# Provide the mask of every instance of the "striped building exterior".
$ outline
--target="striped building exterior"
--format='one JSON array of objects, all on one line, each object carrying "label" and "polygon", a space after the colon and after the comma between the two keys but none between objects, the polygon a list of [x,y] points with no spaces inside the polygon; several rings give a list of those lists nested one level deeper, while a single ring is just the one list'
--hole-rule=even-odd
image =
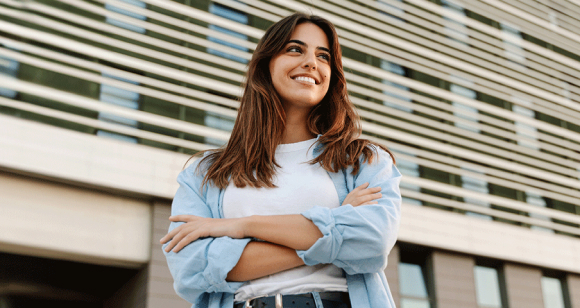
[{"label": "striped building exterior", "polygon": [[362,118],[363,136],[388,146],[395,154],[402,174],[403,216],[398,240],[385,272],[399,308],[580,308],[580,0],[358,0],[312,1],[284,0],[0,0],[0,307],[60,306],[66,307],[189,307],[188,303],[177,297],[158,240],[166,233],[172,196],[177,188],[176,176],[192,153],[225,144],[233,126],[246,65],[266,27],[295,11],[311,12],[329,19],[338,27],[350,97]]}]

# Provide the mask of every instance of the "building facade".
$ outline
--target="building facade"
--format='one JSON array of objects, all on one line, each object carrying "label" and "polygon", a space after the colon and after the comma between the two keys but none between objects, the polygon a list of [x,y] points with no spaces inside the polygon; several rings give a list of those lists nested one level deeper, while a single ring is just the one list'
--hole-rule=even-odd
[{"label": "building facade", "polygon": [[580,2],[573,0],[362,0],[310,1],[284,0],[0,0],[0,308],[46,305],[69,307],[190,307],[173,292],[172,280],[158,241],[167,231],[171,200],[177,187],[176,176],[193,153],[225,144],[235,119],[246,66],[257,43],[269,25],[297,10],[327,17],[338,28],[350,97],[362,119],[363,137],[383,144],[393,151],[402,174],[403,215],[397,244],[390,255],[386,275],[399,308],[580,308]]}]

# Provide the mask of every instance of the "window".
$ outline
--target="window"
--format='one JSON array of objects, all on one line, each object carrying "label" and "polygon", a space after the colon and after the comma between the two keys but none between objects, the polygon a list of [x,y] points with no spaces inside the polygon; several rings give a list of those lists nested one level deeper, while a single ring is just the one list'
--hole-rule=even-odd
[{"label": "window", "polygon": [[[405,12],[401,5],[395,4],[396,3],[389,4],[385,1],[379,0],[377,0],[377,4],[379,4],[380,10],[380,12],[386,15],[395,20],[404,22],[405,20],[403,18],[405,14]],[[402,0],[395,0],[398,2],[402,2]]]},{"label": "window", "polygon": [[[544,198],[544,199],[547,204],[547,207],[557,210],[567,212],[573,214],[580,215],[580,206],[578,205],[550,198]],[[580,227],[580,225],[566,221],[563,221],[558,219],[552,218],[551,220],[556,223],[578,228]],[[571,236],[578,237],[578,235],[571,234],[561,231],[555,231],[555,233],[564,234]]]},{"label": "window", "polygon": [[[215,15],[232,20],[241,24],[248,24],[248,16],[242,12],[214,3],[211,3],[209,7],[209,12]],[[234,119],[221,116],[218,114],[210,112],[206,112],[204,118],[204,124],[209,127],[220,129],[220,130],[231,131],[234,125]],[[206,48],[208,53],[242,63],[247,63],[247,60],[237,56],[218,50],[210,48]],[[247,36],[225,28],[210,24],[208,27],[213,30],[218,31],[239,39],[248,40]],[[248,52],[248,48],[246,48],[224,40],[212,37],[208,37],[208,40],[214,42],[243,51]],[[209,144],[220,146],[224,144],[222,140],[206,137],[205,142]]]},{"label": "window", "polygon": [[[544,198],[540,195],[534,192],[526,191],[525,194],[526,199],[525,201],[529,204],[540,207],[547,207],[547,204]],[[535,218],[547,221],[548,221],[552,220],[548,217],[540,214],[533,213],[529,213],[529,216]],[[554,230],[546,228],[539,226],[532,225],[530,229],[538,230],[550,233],[554,233]]]},{"label": "window", "polygon": [[[460,121],[453,122],[455,127],[475,133],[480,133],[480,129],[468,122],[478,123],[478,109],[468,106],[456,101],[452,101],[453,109],[453,113]],[[464,189],[487,194],[489,193],[488,184],[485,180],[479,178],[471,177],[467,175],[461,175],[461,184]],[[477,92],[455,83],[450,83],[450,91],[458,95],[475,100],[477,97]],[[477,198],[464,197],[464,202],[471,204],[489,208],[491,206],[489,203]],[[451,75],[451,79],[466,86],[471,86],[474,84],[469,80],[456,76]],[[491,220],[490,216],[474,212],[466,212],[466,215],[484,219]],[[481,170],[477,170],[473,168],[462,167],[462,169],[475,173],[484,174]],[[456,11],[459,8],[455,7]]]},{"label": "window", "polygon": [[477,303],[479,308],[498,308],[507,307],[504,302],[502,294],[506,293],[501,291],[505,288],[503,288],[503,282],[500,283],[500,277],[498,269],[491,267],[476,265],[474,269]]},{"label": "window", "polygon": [[[103,83],[100,88],[99,100],[111,104],[137,110],[140,106],[140,94],[135,92],[119,88]],[[124,125],[130,127],[137,128],[139,123],[135,120],[129,119],[114,115],[100,112],[97,119],[112,123]],[[146,32],[146,29],[121,21],[116,20],[106,16],[106,22],[113,25],[142,34]],[[137,138],[107,131],[97,130],[96,135],[103,137],[112,138],[132,143],[137,143]],[[141,20],[146,20],[146,16],[140,15],[130,11],[119,8],[109,4],[105,4],[105,9],[122,14]],[[126,82],[131,84],[138,85],[138,82],[119,77],[102,72],[102,76]],[[146,6],[144,2],[136,0],[124,0],[122,1],[144,9]]]},{"label": "window", "polygon": [[509,63],[512,63],[514,68],[519,69],[525,68],[526,63],[525,50],[521,47],[521,43],[523,40],[521,33],[517,26],[508,24],[506,22],[502,22],[500,26],[502,31],[507,36],[512,38],[509,40],[504,40],[504,55],[509,61]]},{"label": "window", "polygon": [[[522,122],[516,121],[515,124],[516,129],[516,133],[518,137],[517,143],[521,146],[529,148],[535,150],[539,150],[538,142],[537,141],[538,137],[537,128]],[[528,101],[514,96],[512,99],[513,101],[518,102],[518,105],[512,105],[512,111],[517,114],[533,119],[536,118],[536,113],[532,110],[528,108],[524,107],[525,106],[531,107],[532,103]]]},{"label": "window", "polygon": [[[397,166],[399,170],[403,176],[420,177],[419,166],[417,163],[401,158],[397,158]],[[421,192],[421,187],[417,185],[411,184],[404,182],[400,182],[400,189],[405,189],[417,192]],[[422,201],[415,199],[402,196],[402,202],[408,204],[418,205],[422,205]],[[417,157],[413,153],[409,153],[395,148],[391,148],[395,154],[401,154],[413,157]]]},{"label": "window", "polygon": [[[4,77],[17,78],[19,67],[19,62],[5,56],[0,55],[0,75],[3,75]],[[13,90],[5,88],[0,87],[0,96],[11,98],[16,98],[17,92]],[[0,44],[1,46],[9,49],[18,50],[9,46]]]},{"label": "window", "polygon": [[542,291],[544,304],[544,308],[569,308],[570,306],[565,286],[562,279],[556,277],[544,276],[541,279]]},{"label": "window", "polygon": [[[381,59],[380,67],[384,70],[402,76],[406,76],[405,68],[397,64]],[[389,101],[384,101],[383,104],[390,107],[394,108],[411,113],[414,112],[412,108],[400,105],[400,104]],[[411,102],[411,100],[408,96],[404,96],[393,93],[383,89],[383,94],[405,102]],[[382,83],[396,88],[405,91],[409,91],[409,88],[405,86],[391,82],[387,80],[382,80]]]},{"label": "window", "polygon": [[[209,7],[209,12],[215,15],[232,20],[241,24],[248,24],[248,16],[243,13],[212,2]],[[216,49],[208,48],[206,52],[242,63],[247,63],[248,61],[242,58]],[[221,32],[236,38],[247,40],[248,38],[246,35],[218,26],[211,24],[207,28]],[[243,51],[248,52],[248,48],[246,48],[224,40],[212,37],[208,37],[208,40],[214,42],[230,47]]]},{"label": "window", "polygon": [[[453,114],[458,118],[464,120],[464,121],[454,123],[456,127],[477,133],[481,132],[478,128],[465,122],[469,122],[478,123],[478,111],[476,108],[462,104],[463,103],[452,101],[453,109]],[[475,100],[477,96],[476,92],[468,88],[452,83],[450,86],[450,91],[458,95],[471,99]],[[469,85],[474,85],[471,81],[455,76],[450,76],[454,79],[464,84]]]},{"label": "window", "polygon": [[427,257],[424,251],[415,251],[415,249],[406,249],[402,247],[401,248],[400,262],[398,268],[401,300],[400,307],[403,308],[431,308],[432,299],[432,291],[429,272],[428,270]]},{"label": "window", "polygon": [[[129,30],[139,33],[143,34],[147,31],[144,28],[137,26],[121,21],[115,19],[108,16],[106,16],[106,22],[113,25]],[[141,20],[146,20],[146,16],[140,15],[134,12],[116,7],[110,4],[105,3],[105,7],[106,9],[117,13],[122,14]],[[140,8],[145,8],[146,6],[144,2],[137,0],[121,0],[121,1],[129,4],[134,5]]]},{"label": "window", "polygon": [[[484,180],[478,178],[472,177],[465,175],[461,175],[462,188],[481,193],[489,194],[488,183]],[[464,202],[488,208],[492,206],[487,202],[477,198],[464,197]],[[465,214],[469,216],[475,217],[487,220],[492,220],[492,217],[484,214],[473,212],[466,212]],[[476,173],[481,174],[485,174],[481,171],[473,168],[462,167],[462,169]]]},{"label": "window", "polygon": [[[458,47],[466,47],[468,46],[467,42],[469,38],[468,34],[468,29],[466,25],[456,20],[444,16],[445,24],[445,32],[449,38],[453,40],[458,43]],[[441,3],[443,8],[461,15],[466,16],[464,8],[457,3],[450,1],[446,0],[442,0]]]},{"label": "window", "polygon": [[[139,93],[122,89],[105,84],[101,84],[99,100],[107,103],[132,109],[139,109]],[[136,128],[138,125],[138,121],[121,117],[116,115],[100,112],[97,119],[104,121]],[[98,130],[96,134],[99,136],[111,138],[133,143],[137,143],[137,138],[115,133]],[[127,82],[128,83],[139,84],[136,82],[104,73],[102,73],[103,76]]]}]

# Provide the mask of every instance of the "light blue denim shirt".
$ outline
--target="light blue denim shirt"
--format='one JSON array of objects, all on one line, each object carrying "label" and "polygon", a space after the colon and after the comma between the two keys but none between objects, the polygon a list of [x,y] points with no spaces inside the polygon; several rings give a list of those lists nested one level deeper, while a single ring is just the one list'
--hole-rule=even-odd
[{"label": "light blue denim shirt", "polygon": [[[296,252],[306,265],[327,264],[331,263],[345,270],[352,307],[361,308],[395,308],[394,302],[383,271],[387,264],[387,256],[396,241],[400,218],[401,198],[399,188],[401,175],[394,165],[388,153],[380,149],[376,149],[378,153],[372,163],[363,163],[357,174],[351,175],[352,168],[329,174],[335,185],[341,204],[350,191],[366,182],[370,183],[369,187],[381,187],[382,198],[377,200],[378,204],[355,207],[346,205],[331,209],[314,205],[311,209],[301,213],[318,227],[324,235],[308,250]],[[237,263],[245,247],[251,239],[234,239],[227,237],[200,239],[190,244],[177,253],[171,252],[165,253],[169,268],[174,279],[174,287],[178,295],[192,303],[193,307],[232,308],[234,303],[234,294],[243,282],[226,282],[226,275]],[[222,202],[224,191],[209,184],[204,190],[199,190],[204,176],[195,171],[197,161],[181,172],[178,177],[179,187],[172,204],[172,215],[186,214],[216,218],[223,218]],[[317,144],[313,154],[318,155],[324,146]],[[172,222],[169,231],[183,222]]]}]

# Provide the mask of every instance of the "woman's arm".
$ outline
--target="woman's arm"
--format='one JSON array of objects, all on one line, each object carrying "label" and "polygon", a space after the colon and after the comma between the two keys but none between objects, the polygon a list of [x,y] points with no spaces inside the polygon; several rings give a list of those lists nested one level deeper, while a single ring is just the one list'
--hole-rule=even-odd
[{"label": "woman's arm", "polygon": [[[239,282],[231,282],[226,280],[228,274],[238,263],[250,239],[234,239],[226,237],[219,238],[204,238],[190,244],[178,253],[164,251],[170,271],[174,279],[174,287],[177,294],[189,302],[194,304],[208,296],[209,293],[233,293],[243,284]],[[202,217],[215,217],[214,209],[207,205],[206,194],[200,189],[203,178],[195,173],[196,163],[194,163],[179,174],[177,180],[180,185],[173,200],[172,207],[172,215],[186,214]],[[184,222],[171,222],[169,231],[179,227]]]},{"label": "woman's arm", "polygon": [[244,250],[237,264],[228,274],[226,280],[229,281],[246,281],[259,278],[293,268],[304,265],[303,259],[299,258],[295,250],[290,248],[266,242],[250,242]]},{"label": "woman's arm", "polygon": [[[179,215],[168,218],[173,222],[184,222],[186,223],[172,230],[159,241],[163,244],[169,242],[165,248],[166,252],[178,252],[193,241],[202,238],[227,236],[231,238],[256,238],[297,250],[307,250],[323,235],[319,228],[310,220],[299,214],[292,215],[272,215],[264,216],[256,215],[242,218],[218,219],[188,215]],[[378,204],[374,200],[382,197],[379,187],[367,188],[370,183],[364,183],[348,194],[342,205],[350,204],[354,206]]]},{"label": "woman's arm", "polygon": [[378,204],[355,207],[349,205],[331,209],[320,207],[315,207],[302,213],[307,218],[317,225],[324,235],[313,245],[308,250],[298,251],[298,255],[304,260],[306,265],[325,264],[331,263],[345,270],[346,274],[376,273],[382,271],[386,267],[388,254],[396,242],[401,213],[401,197],[399,189],[401,174],[394,165],[389,154],[381,149],[377,149],[377,155],[372,163],[362,163],[359,173],[354,176],[348,175],[343,178],[347,187],[354,187],[362,182],[369,182],[371,187],[381,187],[382,197],[377,200]]}]

